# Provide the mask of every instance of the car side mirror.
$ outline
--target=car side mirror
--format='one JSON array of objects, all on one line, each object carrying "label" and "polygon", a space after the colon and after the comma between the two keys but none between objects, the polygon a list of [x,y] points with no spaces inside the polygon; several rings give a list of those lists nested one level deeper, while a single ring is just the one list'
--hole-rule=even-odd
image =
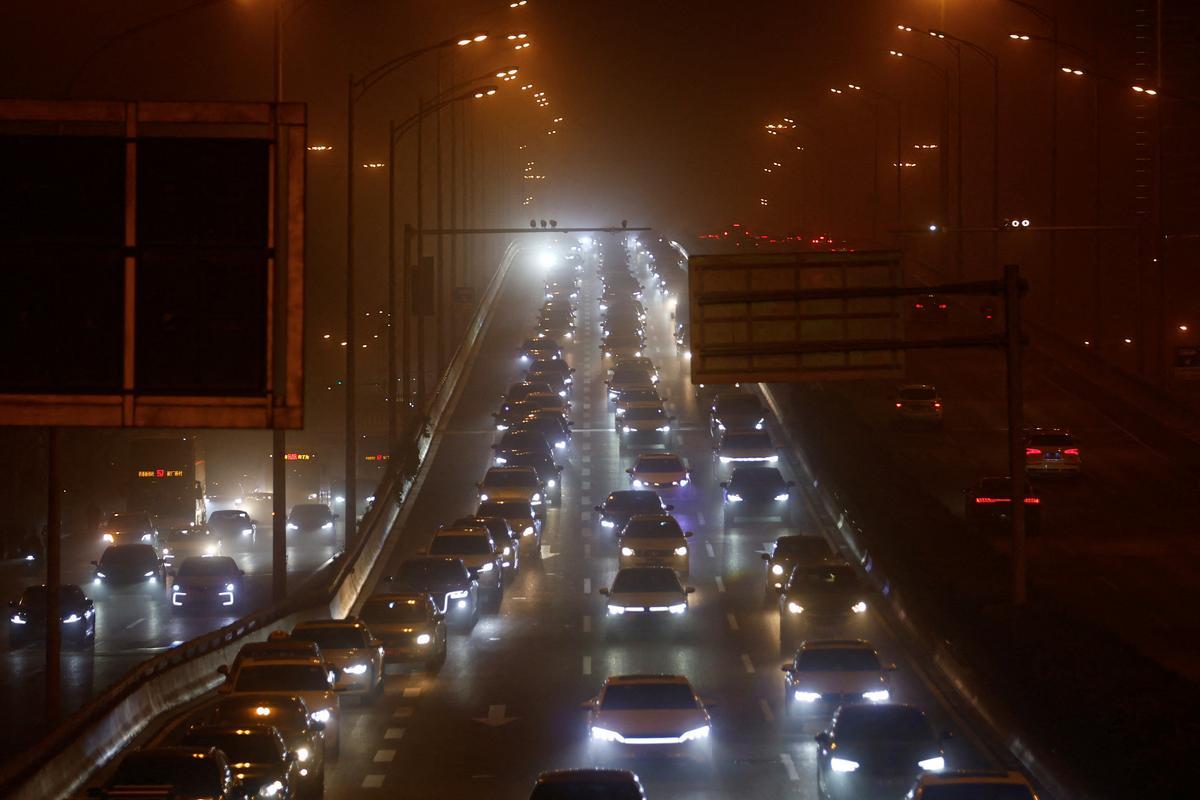
[{"label": "car side mirror", "polygon": [[574,368],[570,368],[569,371],[571,373],[575,373],[576,371],[576,369]]},{"label": "car side mirror", "polygon": [[696,534],[692,531],[685,531],[684,533],[684,537],[687,538],[691,538]]},{"label": "car side mirror", "polygon": [[889,663],[884,667],[885,671],[896,671],[898,666],[894,663]]},{"label": "car side mirror", "polygon": [[776,593],[781,595],[785,594],[785,588],[781,586],[775,586],[777,587],[773,587]]},{"label": "car side mirror", "polygon": [[594,708],[596,704],[596,698],[590,698],[580,704],[580,708],[584,710],[590,710]]},{"label": "car side mirror", "polygon": [[782,672],[790,674],[795,670],[792,664],[788,663],[781,666],[780,669]]},{"label": "car side mirror", "polygon": [[693,594],[696,592],[696,588],[691,586],[687,586],[686,588],[685,586],[685,593],[688,594]]},{"label": "car side mirror", "polygon": [[762,553],[761,556],[762,560],[766,561],[770,561],[772,556],[768,553]]},{"label": "car side mirror", "polygon": [[288,751],[285,756],[285,762],[289,764],[294,763],[297,759],[297,754],[293,751]]},{"label": "car side mirror", "polygon": [[669,504],[665,505],[665,510],[668,511],[673,511],[675,507],[674,506],[673,504]]},{"label": "car side mirror", "polygon": [[632,468],[628,468],[624,471],[628,474],[632,475],[634,471]]},{"label": "car side mirror", "polygon": [[98,566],[98,561],[94,560],[93,560],[89,562],[92,566]]},{"label": "car side mirror", "polygon": [[729,488],[728,487],[728,482],[724,481],[719,483],[720,488],[725,489]]},{"label": "car side mirror", "polygon": [[244,577],[245,575],[245,571],[239,568],[238,573],[239,577]]},{"label": "car side mirror", "polygon": [[814,741],[823,748],[827,748],[830,743],[830,735],[826,732],[822,732],[814,736]]},{"label": "car side mirror", "polygon": [[600,588],[597,593],[603,596],[608,596],[609,594],[609,589],[607,588]]},{"label": "car side mirror", "polygon": [[383,647],[383,642],[378,639],[371,639],[369,643],[369,647],[374,648]]},{"label": "car side mirror", "polygon": [[445,616],[444,612],[439,611],[435,611],[432,618],[436,621],[444,620]]}]

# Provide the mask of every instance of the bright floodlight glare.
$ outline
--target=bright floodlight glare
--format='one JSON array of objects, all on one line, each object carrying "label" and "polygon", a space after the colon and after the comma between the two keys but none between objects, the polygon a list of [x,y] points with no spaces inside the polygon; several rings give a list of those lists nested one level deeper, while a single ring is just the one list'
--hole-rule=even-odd
[{"label": "bright floodlight glare", "polygon": [[541,252],[538,257],[539,266],[549,269],[556,265],[557,259],[555,255],[548,250]]}]

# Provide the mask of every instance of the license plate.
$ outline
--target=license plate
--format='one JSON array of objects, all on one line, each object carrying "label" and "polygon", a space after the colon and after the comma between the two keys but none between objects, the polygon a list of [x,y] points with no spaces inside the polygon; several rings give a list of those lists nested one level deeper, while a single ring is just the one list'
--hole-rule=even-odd
[{"label": "license plate", "polygon": [[1050,452],[1045,454],[1045,459],[1049,461],[1061,461],[1063,457],[1061,453],[1054,452]]}]

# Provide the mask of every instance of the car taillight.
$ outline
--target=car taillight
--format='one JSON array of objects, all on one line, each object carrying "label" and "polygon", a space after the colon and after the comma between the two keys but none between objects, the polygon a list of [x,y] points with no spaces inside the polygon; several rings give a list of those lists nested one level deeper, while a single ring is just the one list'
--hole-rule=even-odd
[{"label": "car taillight", "polygon": [[1027,457],[1032,456],[1042,455],[1042,450],[1035,448],[1031,447],[1027,447],[1025,452]]},{"label": "car taillight", "polygon": [[896,402],[895,405],[896,408],[899,409],[903,407],[903,403],[901,402]]},{"label": "car taillight", "polygon": [[1023,499],[1026,504],[1040,504],[1040,498],[1028,496]]},{"label": "car taillight", "polygon": [[920,310],[924,308],[924,304],[922,303],[918,303],[914,304],[914,309]]},{"label": "car taillight", "polygon": [[1063,450],[1063,455],[1079,456],[1080,453],[1078,448],[1068,448]]},{"label": "car taillight", "polygon": [[934,401],[933,406],[935,409],[939,409],[943,406],[941,402]]},{"label": "car taillight", "polygon": [[939,303],[937,307],[938,307],[939,310],[946,310],[948,307],[946,303]]},{"label": "car taillight", "polygon": [[991,504],[1008,502],[1008,498],[975,497],[975,503],[980,504]]}]

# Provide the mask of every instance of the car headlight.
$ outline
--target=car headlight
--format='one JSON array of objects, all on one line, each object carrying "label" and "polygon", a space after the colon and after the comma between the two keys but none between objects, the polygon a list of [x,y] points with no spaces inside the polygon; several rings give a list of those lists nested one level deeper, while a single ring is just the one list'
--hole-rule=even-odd
[{"label": "car headlight", "polygon": [[245,528],[241,531],[242,535],[250,535],[254,532],[252,528]]},{"label": "car headlight", "polygon": [[102,535],[102,541],[106,543],[112,543],[116,540],[112,533],[106,533]]},{"label": "car headlight", "polygon": [[24,619],[18,614],[14,614],[10,617],[10,621],[14,624],[22,625],[27,624],[25,619]]},{"label": "car headlight", "polygon": [[297,760],[301,762],[307,762],[311,756],[310,750],[306,747],[298,747],[295,752]]},{"label": "car headlight", "polygon": [[858,762],[838,757],[832,757],[830,763],[831,768],[836,772],[848,773],[856,771],[860,766]]},{"label": "car headlight", "polygon": [[725,456],[720,456],[719,459],[720,463],[725,464],[732,462],[732,458]]},{"label": "car headlight", "polygon": [[522,536],[532,536],[534,533],[534,527],[531,525],[524,528],[522,532]]},{"label": "car headlight", "polygon": [[918,762],[918,767],[922,770],[932,772],[939,772],[945,770],[945,761],[943,756],[936,756],[931,758],[925,759]]},{"label": "car headlight", "polygon": [[796,690],[793,695],[796,701],[804,703],[815,703],[821,699],[821,694],[816,692]]},{"label": "car headlight", "polygon": [[273,798],[278,796],[284,787],[282,782],[274,779],[271,783],[261,786],[258,791],[257,796],[263,798]]},{"label": "car headlight", "polygon": [[686,612],[687,607],[686,603],[679,603],[677,604],[673,604],[668,607],[669,613],[674,614],[682,614]]},{"label": "car headlight", "polygon": [[507,458],[500,456],[496,456],[494,460],[496,465],[501,466],[507,463]]},{"label": "car headlight", "polygon": [[625,425],[627,426],[623,426],[623,432],[628,433],[629,433],[633,432],[633,428],[631,426]]},{"label": "car headlight", "polygon": [[294,523],[290,522],[286,523],[286,530],[297,530],[298,526]]},{"label": "car headlight", "polygon": [[511,554],[511,547],[507,546],[503,548],[502,554],[505,556],[510,556]]},{"label": "car headlight", "polygon": [[707,724],[685,732],[680,737],[681,741],[693,741],[708,738],[712,729]]},{"label": "car headlight", "polygon": [[[726,499],[730,502],[740,502],[744,499],[738,494],[728,494]],[[725,458],[720,459],[723,463],[729,460]]]},{"label": "car headlight", "polygon": [[644,484],[640,479],[634,479],[632,483],[633,487],[638,489],[642,488]]},{"label": "car headlight", "polygon": [[665,425],[657,428],[658,433],[659,432],[670,432],[671,429],[669,425]]},{"label": "car headlight", "polygon": [[615,523],[611,520],[605,519],[601,519],[601,526],[607,528],[611,528],[615,527]]},{"label": "car headlight", "polygon": [[309,718],[314,721],[322,723],[327,723],[331,718],[331,713],[329,709],[321,709],[311,713]]},{"label": "car headlight", "polygon": [[566,440],[559,440],[554,443],[555,449],[565,449],[566,445]]},{"label": "car headlight", "polygon": [[787,609],[789,613],[796,615],[802,614],[804,610],[802,606],[792,601],[787,602]]},{"label": "car headlight", "polygon": [[177,584],[173,584],[172,589],[173,592],[177,592],[181,591],[180,586]]},{"label": "car headlight", "polygon": [[559,396],[565,398],[567,395],[566,389],[558,391]]},{"label": "car headlight", "polygon": [[626,610],[624,606],[609,604],[607,607],[608,613],[614,615],[620,615],[625,614]]},{"label": "car headlight", "polygon": [[155,575],[155,571],[151,570],[144,573],[144,577],[152,577]]},{"label": "car headlight", "polygon": [[334,526],[334,523],[330,521],[325,523],[321,526],[323,530],[332,530]]},{"label": "car headlight", "polygon": [[790,497],[789,493],[784,492],[779,494],[775,496],[774,500],[781,502],[788,500]]},{"label": "car headlight", "polygon": [[617,732],[600,727],[594,726],[590,730],[590,735],[594,740],[609,742],[616,742],[623,741],[623,737]]},{"label": "car headlight", "polygon": [[635,555],[634,549],[629,547],[622,547],[620,551],[622,556],[630,557]]},{"label": "car headlight", "polygon": [[494,564],[491,562],[487,562],[480,566],[480,572],[489,572],[493,570]]},{"label": "car headlight", "polygon": [[479,497],[480,501],[486,501],[489,499],[489,495],[486,493],[480,493]]},{"label": "car headlight", "polygon": [[106,574],[100,571],[97,571],[96,574],[97,579],[101,579],[106,577]]},{"label": "car headlight", "polygon": [[686,556],[688,553],[688,549],[686,545],[681,546],[677,547],[673,551],[676,556]]},{"label": "car headlight", "polygon": [[771,568],[772,574],[777,575],[782,575],[784,572],[784,567],[780,564],[774,564]]},{"label": "car headlight", "polygon": [[225,586],[225,591],[229,592],[233,592],[235,588],[234,584],[232,583],[227,583]]},{"label": "car headlight", "polygon": [[890,697],[890,692],[886,689],[881,689],[864,692],[862,696],[864,700],[871,702],[886,702]]},{"label": "car headlight", "polygon": [[457,590],[448,593],[448,597],[452,599],[460,599],[468,597],[469,593],[469,590]]},{"label": "car headlight", "polygon": [[764,426],[765,420],[761,419],[755,423],[754,428],[757,430],[762,430]]},{"label": "car headlight", "polygon": [[854,604],[850,609],[856,614],[860,614],[864,613],[867,609],[867,605],[864,601],[859,601]]},{"label": "car headlight", "polygon": [[542,498],[541,493],[534,493],[531,498],[531,502],[536,503],[541,502]]},{"label": "car headlight", "polygon": [[343,669],[343,673],[350,675],[362,675],[366,673],[368,668],[366,664],[357,663],[348,666]]},{"label": "car headlight", "polygon": [[499,431],[503,431],[507,430],[509,426],[506,424],[502,423],[498,423],[495,428]]},{"label": "car headlight", "polygon": [[766,460],[770,463],[777,463],[779,459],[779,455],[770,455]]},{"label": "car headlight", "polygon": [[163,555],[166,556],[170,554],[170,549],[164,547],[162,551]]},{"label": "car headlight", "polygon": [[432,640],[432,636],[427,633],[422,633],[417,636],[415,641],[417,645],[422,646],[428,645]]},{"label": "car headlight", "polygon": [[717,428],[722,431],[726,430],[726,427],[723,422],[717,421]]}]

